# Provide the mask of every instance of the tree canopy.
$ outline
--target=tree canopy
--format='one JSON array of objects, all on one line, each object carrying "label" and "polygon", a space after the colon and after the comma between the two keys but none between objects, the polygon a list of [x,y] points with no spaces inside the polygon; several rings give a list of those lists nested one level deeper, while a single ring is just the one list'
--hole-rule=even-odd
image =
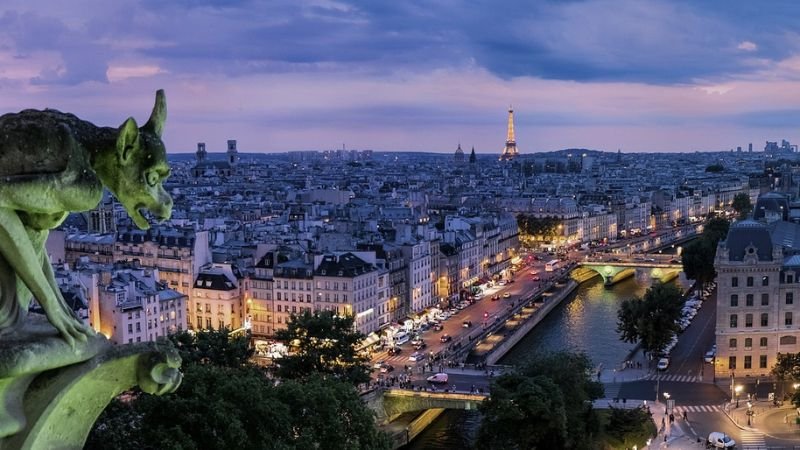
[{"label": "tree canopy", "polygon": [[681,316],[682,303],[680,290],[672,284],[665,284],[657,283],[647,290],[642,298],[634,298],[623,301],[618,311],[618,317],[617,330],[622,341],[633,343],[641,343],[643,349],[648,352],[660,352],[680,329],[676,322]]},{"label": "tree canopy", "polygon": [[562,352],[538,355],[520,367],[515,373],[505,374],[497,379],[491,389],[492,395],[480,405],[480,409],[484,415],[478,434],[477,447],[491,449],[549,449],[554,448],[577,449],[590,448],[590,435],[598,430],[597,418],[591,407],[591,402],[603,396],[603,386],[590,378],[594,368],[586,355]]},{"label": "tree canopy", "polygon": [[720,164],[713,164],[706,167],[705,171],[711,173],[719,173],[724,171],[724,167]]},{"label": "tree canopy", "polygon": [[168,338],[178,350],[184,365],[195,363],[208,364],[224,367],[240,367],[246,365],[254,350],[249,344],[249,337],[245,334],[231,335],[229,329],[225,328],[221,330],[208,329],[196,332],[182,331],[169,335]]},{"label": "tree canopy", "polygon": [[732,207],[737,213],[740,219],[746,218],[748,214],[752,209],[753,206],[751,202],[748,194],[744,193],[739,193],[734,196],[732,203]]},{"label": "tree canopy", "polygon": [[563,225],[563,221],[561,219],[554,217],[547,217],[539,218],[523,214],[519,214],[517,217],[518,226],[521,233],[536,238],[546,240],[551,240],[560,235],[560,231],[559,226]]},{"label": "tree canopy", "polygon": [[711,218],[705,226],[702,235],[696,240],[684,247],[682,254],[682,260],[683,270],[687,277],[696,281],[701,285],[714,280],[716,273],[714,269],[714,261],[718,242],[727,236],[730,223],[725,219],[719,217]]},{"label": "tree canopy", "polygon": [[355,330],[352,316],[335,316],[331,311],[305,311],[299,315],[292,315],[286,329],[275,332],[277,339],[284,341],[290,346],[292,353],[280,359],[276,374],[283,379],[302,379],[315,374],[326,374],[354,384],[368,382],[370,370],[367,359],[356,352],[356,347],[365,337]]}]

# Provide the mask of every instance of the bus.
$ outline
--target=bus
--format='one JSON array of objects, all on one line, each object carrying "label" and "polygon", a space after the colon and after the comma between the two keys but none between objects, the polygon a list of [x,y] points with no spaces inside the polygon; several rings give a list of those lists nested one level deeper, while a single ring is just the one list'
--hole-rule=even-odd
[{"label": "bus", "polygon": [[559,266],[560,261],[557,259],[549,261],[545,265],[545,270],[549,272],[556,270]]}]

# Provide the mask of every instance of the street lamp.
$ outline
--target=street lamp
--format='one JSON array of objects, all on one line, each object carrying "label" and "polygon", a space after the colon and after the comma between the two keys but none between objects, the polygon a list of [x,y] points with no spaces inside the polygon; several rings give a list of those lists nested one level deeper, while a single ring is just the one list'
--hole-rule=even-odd
[{"label": "street lamp", "polygon": [[739,406],[739,396],[742,390],[742,385],[738,385],[736,386],[735,387],[736,404],[736,408],[740,407]]},{"label": "street lamp", "polygon": [[663,395],[665,397],[665,414],[669,413],[668,412],[668,406],[666,403],[668,403],[670,396],[671,395],[667,392],[664,392]]},{"label": "street lamp", "polygon": [[751,416],[753,415],[752,406],[752,402],[748,401],[747,404],[747,410],[746,414],[747,414],[748,421],[747,425],[750,426],[751,426]]}]

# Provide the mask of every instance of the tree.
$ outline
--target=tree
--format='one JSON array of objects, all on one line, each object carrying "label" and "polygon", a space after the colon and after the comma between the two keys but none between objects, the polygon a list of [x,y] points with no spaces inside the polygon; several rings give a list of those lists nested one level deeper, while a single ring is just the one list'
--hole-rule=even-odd
[{"label": "tree", "polygon": [[590,448],[590,434],[600,430],[596,415],[590,403],[603,395],[602,385],[590,378],[594,368],[586,355],[561,352],[538,355],[518,368],[517,372],[499,377],[492,386],[492,396],[480,406],[484,416],[478,435],[478,448],[513,448],[526,449],[539,448],[543,449],[558,448],[577,449]]},{"label": "tree", "polygon": [[240,367],[246,365],[254,350],[249,343],[249,337],[245,334],[231,335],[227,327],[220,330],[207,329],[195,332],[183,331],[169,335],[168,337],[178,350],[184,365],[192,363],[210,364],[225,367]]},{"label": "tree", "polygon": [[298,315],[292,315],[286,329],[276,331],[275,337],[290,344],[292,352],[280,360],[277,375],[284,379],[303,379],[315,374],[327,374],[354,384],[368,382],[370,370],[367,359],[356,352],[356,347],[364,338],[362,333],[355,331],[353,316],[336,316],[330,311],[320,311],[310,312],[306,310]]},{"label": "tree", "polygon": [[635,446],[643,446],[649,438],[655,434],[655,428],[649,411],[642,407],[628,409],[610,407],[608,417],[608,422],[605,427],[605,434],[611,441],[606,443],[614,446],[612,448],[631,448]]},{"label": "tree", "polygon": [[711,173],[719,173],[724,171],[724,167],[720,164],[713,164],[706,167],[705,171]]},{"label": "tree", "polygon": [[732,206],[739,216],[740,220],[746,218],[748,213],[752,210],[752,204],[749,197],[746,193],[739,193],[734,196],[734,198],[732,202]]},{"label": "tree", "polygon": [[709,220],[705,226],[702,234],[699,239],[691,243],[684,248],[682,254],[682,263],[684,272],[688,278],[697,281],[701,286],[708,282],[713,281],[716,276],[714,268],[714,261],[718,242],[722,239],[726,237],[730,225],[729,221],[723,218],[716,217]]},{"label": "tree", "polygon": [[634,343],[640,342],[644,350],[648,352],[660,352],[680,329],[676,322],[681,316],[682,303],[680,290],[675,285],[658,283],[646,291],[644,297],[625,300],[618,311],[618,317],[617,330],[622,341]]},{"label": "tree", "polygon": [[726,237],[731,223],[727,219],[720,217],[716,217],[709,220],[707,224],[704,226],[704,230],[701,237],[707,239],[711,243],[713,248],[716,248],[716,246],[720,240]]},{"label": "tree", "polygon": [[479,431],[477,441],[477,448],[496,449],[514,448],[519,449],[543,449],[564,448],[567,437],[567,425],[566,408],[561,390],[551,379],[543,376],[532,377],[516,374],[510,374],[499,378],[492,388],[492,395],[478,407],[484,416]]}]

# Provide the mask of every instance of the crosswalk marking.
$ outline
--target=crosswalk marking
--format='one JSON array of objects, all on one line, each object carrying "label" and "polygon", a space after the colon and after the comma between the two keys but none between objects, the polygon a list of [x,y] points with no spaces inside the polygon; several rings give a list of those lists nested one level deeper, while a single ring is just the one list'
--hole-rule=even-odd
[{"label": "crosswalk marking", "polygon": [[679,406],[675,406],[675,415],[681,417],[684,411],[695,413],[708,412],[716,412],[721,411],[720,405],[683,405]]},{"label": "crosswalk marking", "polygon": [[614,383],[610,384],[604,384],[604,397],[613,399],[614,398],[618,398],[621,385],[621,383]]},{"label": "crosswalk marking", "polygon": [[646,379],[655,380],[665,381],[684,382],[694,383],[699,381],[698,377],[689,375],[669,374],[652,374],[648,376],[647,375]]},{"label": "crosswalk marking", "polygon": [[737,442],[737,447],[741,446],[740,447],[744,450],[751,449],[762,449],[766,448],[766,443],[763,434],[758,432],[746,430],[742,430],[740,433],[740,442]]}]

